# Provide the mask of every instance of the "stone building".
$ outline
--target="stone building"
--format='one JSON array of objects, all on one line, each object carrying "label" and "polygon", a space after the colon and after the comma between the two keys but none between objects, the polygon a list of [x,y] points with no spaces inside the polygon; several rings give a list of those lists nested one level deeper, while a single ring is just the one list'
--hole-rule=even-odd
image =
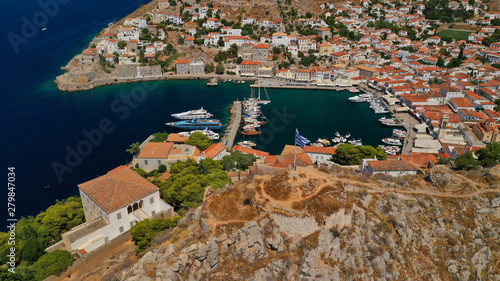
[{"label": "stone building", "polygon": [[254,61],[266,61],[269,59],[270,51],[270,46],[264,43],[261,43],[254,46],[253,47],[252,56]]},{"label": "stone building", "polygon": [[176,72],[179,75],[203,75],[204,73],[204,62],[200,60],[201,61],[181,60],[175,60]]}]

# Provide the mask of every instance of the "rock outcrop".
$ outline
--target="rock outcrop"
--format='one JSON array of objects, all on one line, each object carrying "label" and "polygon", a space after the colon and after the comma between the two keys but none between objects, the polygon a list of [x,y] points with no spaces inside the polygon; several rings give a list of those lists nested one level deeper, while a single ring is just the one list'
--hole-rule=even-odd
[{"label": "rock outcrop", "polygon": [[430,180],[438,186],[427,183],[415,189],[412,185],[422,181],[410,181],[399,190],[387,192],[379,188],[377,180],[358,181],[349,174],[330,174],[307,168],[276,175],[256,176],[252,181],[239,184],[221,191],[207,190],[203,205],[187,214],[173,231],[170,239],[157,245],[138,262],[122,274],[122,280],[381,280],[500,280],[500,194],[491,189],[477,190],[470,196],[461,192],[456,196],[454,184],[463,183],[466,179],[445,168],[434,168]]}]

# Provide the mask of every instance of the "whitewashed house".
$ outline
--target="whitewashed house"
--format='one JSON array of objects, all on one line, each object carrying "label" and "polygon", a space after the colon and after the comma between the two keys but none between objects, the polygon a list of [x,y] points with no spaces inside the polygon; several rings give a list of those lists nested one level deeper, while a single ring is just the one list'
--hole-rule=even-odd
[{"label": "whitewashed house", "polygon": [[135,224],[140,221],[165,212],[169,218],[173,215],[173,208],[160,199],[159,188],[127,167],[121,166],[104,175],[94,179],[78,185],[83,204],[86,222],[63,234],[61,242],[48,249],[62,247],[75,254],[82,256],[106,244],[127,231]]}]

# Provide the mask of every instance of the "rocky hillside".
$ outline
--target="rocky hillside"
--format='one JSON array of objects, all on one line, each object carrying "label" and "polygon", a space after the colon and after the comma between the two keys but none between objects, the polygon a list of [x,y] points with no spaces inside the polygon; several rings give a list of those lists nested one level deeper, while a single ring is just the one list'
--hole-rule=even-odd
[{"label": "rocky hillside", "polygon": [[467,175],[454,173],[444,166],[435,166],[428,177],[421,176],[394,178],[388,176],[369,178],[339,168],[321,171],[311,167],[269,175],[255,176],[251,181],[240,183],[216,192],[208,188],[202,206],[185,216],[174,230],[155,239],[156,246],[142,257],[138,263],[122,273],[121,280],[500,280],[500,176],[500,165],[493,171],[475,171]]}]

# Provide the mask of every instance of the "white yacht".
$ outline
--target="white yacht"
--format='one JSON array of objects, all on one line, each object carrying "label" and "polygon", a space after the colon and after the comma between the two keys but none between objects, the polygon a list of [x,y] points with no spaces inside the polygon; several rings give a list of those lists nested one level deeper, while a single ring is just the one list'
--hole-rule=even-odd
[{"label": "white yacht", "polygon": [[192,110],[180,113],[172,114],[171,116],[177,119],[183,120],[200,119],[207,119],[213,116],[213,115],[209,113],[201,107],[201,109],[197,110]]}]

